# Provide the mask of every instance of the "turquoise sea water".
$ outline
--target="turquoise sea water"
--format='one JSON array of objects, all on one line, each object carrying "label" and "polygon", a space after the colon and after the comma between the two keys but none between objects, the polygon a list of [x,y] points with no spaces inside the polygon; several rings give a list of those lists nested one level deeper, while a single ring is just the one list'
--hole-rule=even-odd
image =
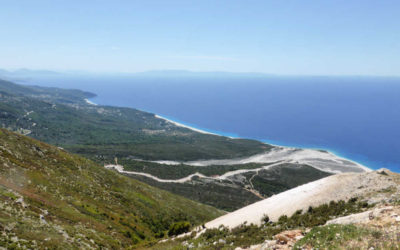
[{"label": "turquoise sea water", "polygon": [[228,136],[250,138],[278,145],[325,149],[344,157],[358,162],[374,169],[384,167],[400,172],[400,78],[356,77],[218,77],[184,77],[180,78],[142,77],[110,77],[46,78],[34,79],[24,83],[67,88],[77,88],[93,92],[99,95],[91,100],[97,104],[132,107],[158,114],[171,120],[210,132]]}]

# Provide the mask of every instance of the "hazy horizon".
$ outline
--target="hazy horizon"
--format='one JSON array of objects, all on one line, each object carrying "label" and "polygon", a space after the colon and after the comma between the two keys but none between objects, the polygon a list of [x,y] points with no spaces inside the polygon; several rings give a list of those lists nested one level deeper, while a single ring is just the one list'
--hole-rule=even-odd
[{"label": "hazy horizon", "polygon": [[400,2],[392,0],[377,1],[362,0],[322,2],[310,1],[210,1],[157,0],[145,1],[58,1],[42,0],[34,1],[3,1],[0,13],[6,22],[0,22],[0,29],[5,33],[0,42],[0,68],[13,69],[24,68],[60,71],[86,71],[96,73],[128,73],[158,70],[183,70],[203,72],[255,72],[278,75],[361,76],[400,76],[400,12]]},{"label": "hazy horizon", "polygon": [[400,78],[400,75],[370,75],[366,74],[362,75],[353,74],[345,75],[333,75],[301,74],[277,74],[260,72],[238,71],[235,72],[231,71],[200,71],[180,69],[158,69],[142,71],[132,72],[105,71],[99,72],[76,69],[72,70],[61,70],[39,69],[35,69],[22,67],[22,68],[9,69],[5,68],[0,68],[0,78],[9,74],[17,76],[25,74],[29,75],[42,74],[48,76],[54,75],[57,76],[77,76],[75,77],[84,76],[137,76],[167,76],[172,75],[179,76],[192,75],[190,76],[211,75],[249,76],[268,77],[339,77],[337,78],[344,77],[387,78]]}]

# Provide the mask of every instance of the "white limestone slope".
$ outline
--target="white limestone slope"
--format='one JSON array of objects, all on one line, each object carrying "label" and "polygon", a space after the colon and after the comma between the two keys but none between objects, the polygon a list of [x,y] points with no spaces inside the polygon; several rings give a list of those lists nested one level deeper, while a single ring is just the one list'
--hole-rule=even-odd
[{"label": "white limestone slope", "polygon": [[373,172],[355,173],[348,173],[333,175],[295,188],[281,193],[255,203],[220,217],[205,224],[206,228],[216,228],[222,225],[231,228],[236,227],[245,222],[259,225],[263,216],[267,214],[272,221],[276,221],[281,215],[286,215],[290,216],[299,209],[306,210],[310,206],[317,206],[325,203],[329,203],[332,200],[347,200],[353,197],[363,196],[389,187],[400,188],[397,178],[393,178],[392,174],[388,175],[379,174],[377,170]]}]

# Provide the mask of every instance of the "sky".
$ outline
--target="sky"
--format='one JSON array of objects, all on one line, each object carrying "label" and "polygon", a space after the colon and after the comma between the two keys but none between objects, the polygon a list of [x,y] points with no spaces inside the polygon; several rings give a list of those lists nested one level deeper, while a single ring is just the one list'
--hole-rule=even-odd
[{"label": "sky", "polygon": [[11,70],[21,68],[56,70],[60,71],[79,70],[95,72],[138,72],[152,70],[173,70],[251,72],[286,75],[361,75],[400,76],[400,1],[396,0],[287,0],[283,1],[255,0],[143,0],[139,1],[131,0],[63,0],[0,0],[0,68]]}]

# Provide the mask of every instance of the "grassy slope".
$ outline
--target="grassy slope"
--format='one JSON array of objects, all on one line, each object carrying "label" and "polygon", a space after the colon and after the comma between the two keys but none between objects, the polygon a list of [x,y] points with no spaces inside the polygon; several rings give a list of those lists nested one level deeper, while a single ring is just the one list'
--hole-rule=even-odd
[{"label": "grassy slope", "polygon": [[163,233],[175,221],[187,220],[194,224],[198,224],[222,214],[220,211],[154,188],[100,167],[91,161],[68,153],[57,148],[24,136],[0,129],[0,231],[6,232],[0,236],[0,245],[11,247],[17,244],[22,244],[39,247],[54,247],[58,246],[83,247],[93,246],[124,247],[152,240],[155,236]]},{"label": "grassy slope", "polygon": [[[71,152],[78,153],[100,162],[112,159],[116,156],[121,157],[133,156],[145,159],[183,160],[182,161],[214,158],[218,159],[248,156],[268,150],[272,147],[253,140],[237,139],[232,139],[225,137],[198,133],[191,130],[173,125],[161,119],[156,118],[152,114],[129,108],[108,107],[87,105],[78,101],[90,94],[77,91],[41,88],[32,90],[24,87],[0,80],[0,95],[2,95],[0,105],[0,126],[16,131],[22,128],[32,131],[29,135],[42,141],[63,147]],[[24,117],[29,110],[34,112]],[[58,98],[51,98],[54,94]]]}]

